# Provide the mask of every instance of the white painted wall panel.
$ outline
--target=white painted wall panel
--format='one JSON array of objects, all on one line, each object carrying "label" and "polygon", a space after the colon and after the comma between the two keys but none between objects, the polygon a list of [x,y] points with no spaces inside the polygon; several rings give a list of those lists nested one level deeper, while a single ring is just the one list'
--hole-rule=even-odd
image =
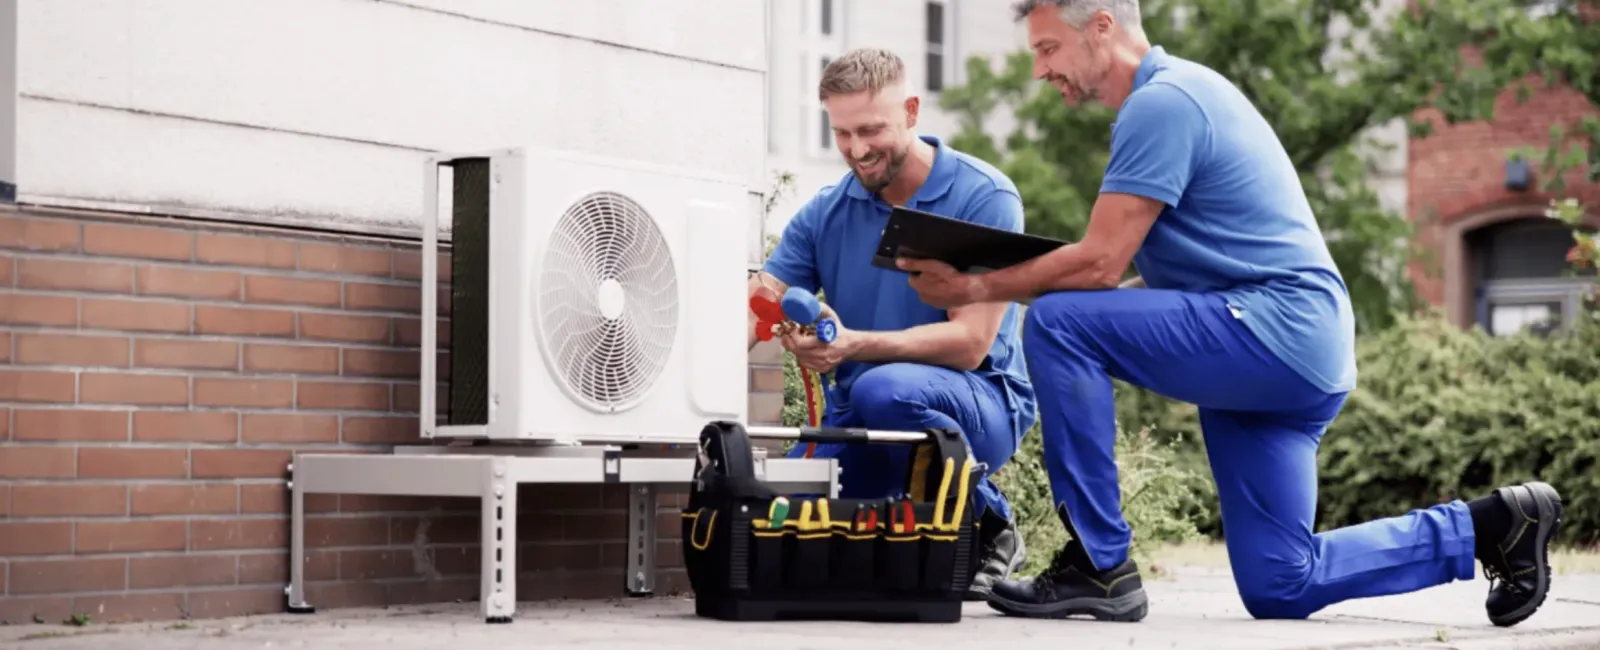
[{"label": "white painted wall panel", "polygon": [[543,31],[611,42],[673,55],[755,70],[764,69],[765,49],[761,30],[750,27],[761,23],[764,2],[757,0],[689,0],[685,2],[648,0],[377,0],[455,14]]},{"label": "white painted wall panel", "polygon": [[[29,104],[19,156],[19,184],[26,195],[147,202],[155,197],[181,198],[189,207],[248,213],[272,213],[286,204],[307,214],[409,231],[420,212],[418,201],[396,200],[395,191],[420,197],[418,168],[405,166],[403,151],[375,154],[391,163],[373,166],[364,141],[420,150],[472,150],[521,145],[552,146],[747,177],[757,185],[765,148],[762,62],[757,59],[764,35],[762,7],[742,8],[733,0],[678,5],[674,19],[653,0],[608,0],[600,5],[637,16],[616,25],[599,20],[600,8],[580,7],[564,14],[546,0],[483,0],[462,4],[462,11],[486,14],[484,20],[373,0],[21,0],[19,92]],[[99,115],[109,110],[218,124],[208,127],[148,126],[155,121]],[[639,19],[713,31],[649,38]],[[172,136],[219,138],[231,146],[117,132],[121,129],[151,129]],[[491,15],[528,22],[549,18],[550,30],[490,22]],[[613,39],[640,38],[644,42],[612,44],[562,34],[561,29]],[[260,172],[247,180],[235,171],[241,164]],[[221,134],[230,130],[258,130],[272,135]],[[93,128],[100,136],[90,140],[73,132]],[[254,188],[275,187],[270,202]],[[287,155],[290,150],[319,158],[305,161]],[[127,164],[161,171],[129,173]],[[685,57],[721,55],[716,63]],[[651,52],[651,47],[677,48],[678,53]],[[310,167],[337,173],[302,175]]]},{"label": "white painted wall panel", "polygon": [[157,213],[226,217],[288,225],[341,226],[362,231],[411,234],[421,210],[424,153],[417,151],[59,103],[24,98],[19,103],[19,121],[28,126],[18,133],[18,156],[25,164],[22,189],[29,194],[71,198],[88,207],[144,208]]}]

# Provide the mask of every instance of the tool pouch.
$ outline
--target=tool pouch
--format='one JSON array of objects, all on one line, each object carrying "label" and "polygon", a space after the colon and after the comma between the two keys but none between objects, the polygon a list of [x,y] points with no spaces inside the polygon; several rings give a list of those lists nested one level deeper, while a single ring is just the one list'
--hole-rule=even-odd
[{"label": "tool pouch", "polygon": [[866,431],[834,428],[800,429],[799,442],[844,442],[854,444],[909,444],[914,446],[903,497],[878,499],[827,499],[825,494],[783,494],[757,477],[749,439],[741,424],[715,421],[703,429],[688,502],[682,513],[682,545],[685,567],[700,616],[729,620],[815,619],[948,622],[960,621],[963,596],[977,567],[977,470],[959,431],[930,429],[918,442],[870,442]]}]

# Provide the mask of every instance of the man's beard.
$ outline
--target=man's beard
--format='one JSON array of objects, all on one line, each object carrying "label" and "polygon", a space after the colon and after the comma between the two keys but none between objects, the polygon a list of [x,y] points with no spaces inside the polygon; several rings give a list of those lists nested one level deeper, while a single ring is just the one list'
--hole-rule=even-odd
[{"label": "man's beard", "polygon": [[1055,86],[1069,105],[1080,105],[1099,100],[1099,91],[1095,88],[1086,88],[1061,75],[1051,75],[1050,80]]},{"label": "man's beard", "polygon": [[1078,81],[1059,74],[1050,75],[1050,80],[1055,85],[1069,105],[1083,105],[1092,102],[1100,102],[1100,87],[1109,73],[1110,65],[1109,55],[1084,43],[1079,48],[1082,57],[1092,63],[1088,71],[1080,74]]},{"label": "man's beard", "polygon": [[[850,167],[853,173],[865,189],[873,193],[879,193],[895,181],[902,169],[909,152],[909,146],[905,149],[894,151],[877,151],[870,153],[867,158],[851,161]],[[860,167],[876,164],[880,159],[886,157],[883,168],[876,176],[869,178],[860,171]],[[863,160],[868,161],[863,165]]]}]

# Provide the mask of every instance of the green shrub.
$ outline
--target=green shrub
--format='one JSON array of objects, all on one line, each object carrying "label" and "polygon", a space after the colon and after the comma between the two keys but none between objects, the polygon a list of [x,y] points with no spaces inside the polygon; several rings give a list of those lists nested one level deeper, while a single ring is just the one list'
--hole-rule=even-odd
[{"label": "green shrub", "polygon": [[1408,319],[1398,327],[1363,341],[1360,351],[1361,385],[1325,437],[1321,457],[1321,527],[1329,528],[1396,514],[1456,498],[1471,499],[1502,485],[1540,478],[1559,488],[1565,500],[1563,541],[1588,545],[1600,540],[1600,475],[1595,472],[1600,455],[1600,320],[1592,315],[1575,328],[1543,338],[1527,335],[1496,339],[1477,330],[1464,332],[1436,317]]},{"label": "green shrub", "polygon": [[[1600,476],[1595,473],[1600,455],[1600,314],[1592,312],[1573,328],[1543,337],[1527,334],[1496,339],[1479,330],[1462,330],[1434,314],[1401,319],[1396,326],[1358,341],[1359,382],[1338,419],[1328,428],[1319,455],[1320,474],[1318,530],[1325,530],[1398,514],[1457,498],[1472,499],[1498,486],[1540,478],[1561,490],[1565,504],[1563,542],[1585,546],[1600,541]],[[1149,426],[1164,437],[1178,440],[1179,464],[1210,486],[1194,408],[1132,387],[1119,386],[1119,418],[1127,426]],[[1209,499],[1189,515],[1204,534],[1220,536],[1215,500]]]},{"label": "green shrub", "polygon": [[[1142,565],[1150,567],[1150,552],[1163,543],[1176,543],[1198,538],[1200,533],[1189,516],[1208,495],[1192,490],[1197,478],[1181,461],[1179,441],[1163,442],[1152,436],[1146,428],[1134,431],[1119,431],[1115,446],[1124,515],[1133,532],[1132,556]],[[1027,575],[1036,573],[1048,564],[1053,554],[1067,539],[1066,532],[1056,513],[1042,456],[1042,438],[1037,424],[1026,436],[1020,450],[996,475],[996,482],[1012,503],[1029,552],[1021,573]]]}]

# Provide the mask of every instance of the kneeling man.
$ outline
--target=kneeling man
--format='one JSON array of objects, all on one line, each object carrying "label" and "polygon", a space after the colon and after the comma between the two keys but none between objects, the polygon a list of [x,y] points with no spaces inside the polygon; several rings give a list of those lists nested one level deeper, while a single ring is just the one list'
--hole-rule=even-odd
[{"label": "kneeling man", "polygon": [[[1562,503],[1556,490],[1541,481],[1503,487],[1471,501],[1456,500],[1337,530],[1314,532],[1319,441],[1357,383],[1351,298],[1315,220],[1297,171],[1270,125],[1236,86],[1214,71],[1151,46],[1140,28],[1137,0],[1026,0],[1018,9],[1026,22],[1037,75],[1057,87],[1069,105],[1093,99],[1117,110],[1107,169],[1083,239],[1021,265],[982,275],[964,275],[936,263],[903,260],[924,300],[947,309],[1038,297],[1026,314],[1023,333],[1028,368],[1039,389],[1045,461],[1058,514],[1073,538],[1047,572],[1030,581],[1006,581],[992,588],[990,606],[1012,615],[1056,617],[1082,613],[1112,620],[1139,620],[1148,611],[1137,568],[1128,556],[1131,532],[1120,511],[1112,377],[1197,406],[1236,584],[1247,611],[1259,618],[1302,618],[1344,600],[1409,592],[1474,576],[1475,559],[1492,580],[1485,611],[1494,625],[1511,626],[1534,614],[1549,590],[1548,546],[1559,530]],[[1132,261],[1148,288],[1111,290]]]}]

